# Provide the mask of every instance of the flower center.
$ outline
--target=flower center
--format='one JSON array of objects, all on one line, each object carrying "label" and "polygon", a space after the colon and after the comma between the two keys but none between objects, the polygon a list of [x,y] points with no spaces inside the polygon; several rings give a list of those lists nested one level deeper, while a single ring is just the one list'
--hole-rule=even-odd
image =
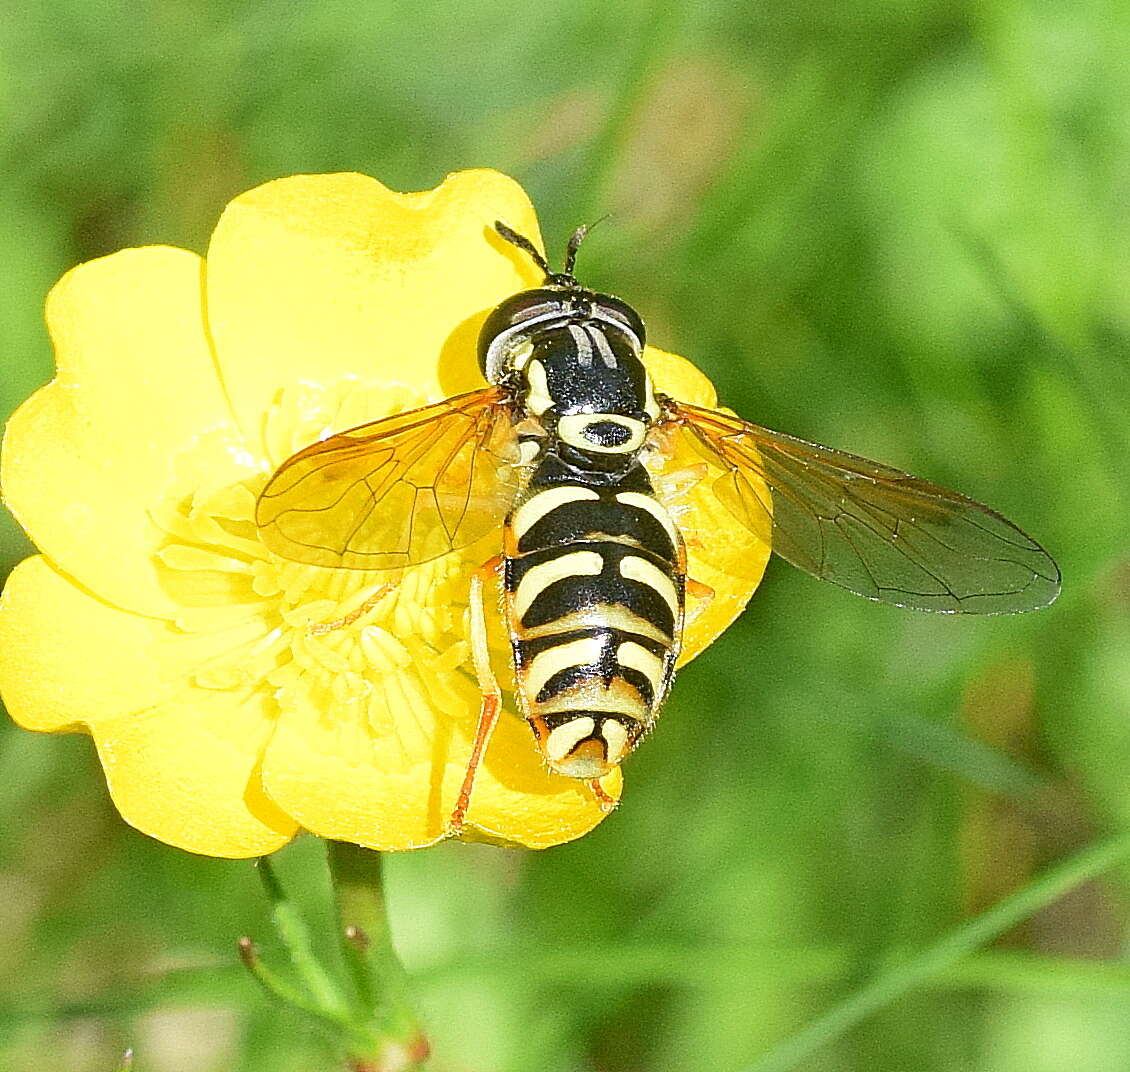
[{"label": "flower center", "polygon": [[[163,581],[183,609],[174,624],[178,631],[207,638],[209,651],[223,650],[203,660],[193,671],[193,682],[203,688],[225,690],[268,686],[281,711],[313,703],[320,717],[405,741],[406,716],[416,722],[408,735],[429,737],[436,715],[472,718],[478,707],[478,690],[468,667],[469,647],[464,635],[469,573],[477,563],[457,552],[406,570],[372,572],[305,565],[279,558],[260,543],[254,521],[255,503],[271,469],[295,451],[324,436],[425,402],[408,391],[371,388],[349,381],[333,389],[305,385],[282,394],[268,415],[266,436],[272,455],[240,482],[210,489],[180,482],[152,514],[167,537],[157,554]],[[201,471],[187,459],[181,459],[181,471]]]}]

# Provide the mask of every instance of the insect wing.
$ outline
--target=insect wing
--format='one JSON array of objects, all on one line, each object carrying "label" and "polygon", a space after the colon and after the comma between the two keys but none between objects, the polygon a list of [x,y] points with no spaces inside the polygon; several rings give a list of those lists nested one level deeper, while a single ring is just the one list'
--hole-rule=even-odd
[{"label": "insect wing", "polygon": [[668,400],[667,413],[706,464],[715,495],[738,521],[762,538],[771,530],[772,550],[800,569],[865,597],[908,608],[953,613],[995,614],[1032,610],[1053,602],[1060,590],[1060,571],[1050,556],[1029,536],[988,507],[894,468],[765,429],[732,415]]},{"label": "insect wing", "polygon": [[258,499],[256,518],[263,543],[280,556],[312,565],[375,570],[393,569],[424,562],[475,542],[502,522],[519,489],[519,469],[512,463],[513,425],[508,397],[502,388],[493,386],[356,427],[309,446],[286,460],[269,481]]}]

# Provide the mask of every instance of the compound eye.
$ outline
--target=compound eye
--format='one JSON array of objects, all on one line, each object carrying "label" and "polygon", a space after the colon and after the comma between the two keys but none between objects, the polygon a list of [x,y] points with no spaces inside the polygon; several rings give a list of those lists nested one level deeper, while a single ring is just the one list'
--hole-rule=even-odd
[{"label": "compound eye", "polygon": [[488,316],[480,333],[478,351],[480,368],[489,379],[488,359],[492,345],[500,335],[525,323],[530,323],[560,311],[562,306],[559,292],[542,287],[514,294],[498,305]]},{"label": "compound eye", "polygon": [[599,309],[601,317],[612,323],[625,328],[632,333],[642,346],[645,341],[646,335],[644,323],[635,309],[620,299],[607,295],[600,295],[598,301]]}]

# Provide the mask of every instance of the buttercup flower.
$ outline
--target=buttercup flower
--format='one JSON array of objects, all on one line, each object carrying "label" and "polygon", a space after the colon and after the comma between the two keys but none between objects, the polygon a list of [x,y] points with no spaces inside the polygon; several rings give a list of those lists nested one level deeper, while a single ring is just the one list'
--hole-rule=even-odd
[{"label": "buttercup flower", "polygon": [[[498,535],[419,567],[392,573],[325,569],[282,560],[260,544],[252,517],[258,491],[286,456],[324,435],[479,386],[474,342],[486,313],[508,294],[541,282],[533,263],[491,231],[496,218],[538,240],[533,207],[516,183],[492,171],[455,174],[433,191],[401,195],[360,174],[300,176],[270,182],[235,199],[220,218],[206,257],[164,246],[130,249],[77,267],[56,284],[46,305],[59,376],[22,406],[6,428],[0,477],[6,502],[42,551],[15,569],[0,599],[0,692],[13,718],[29,730],[92,733],[116,807],[130,824],[160,840],[199,853],[236,858],[268,853],[300,830],[383,850],[418,848],[442,838],[467,766],[480,705],[466,637],[470,571],[499,551]],[[587,833],[604,815],[587,785],[547,771],[524,721],[512,713],[501,717],[475,784],[464,834],[540,848]],[[714,589],[714,597],[690,613],[683,662],[700,652],[738,614],[760,579],[768,554],[693,481],[683,494],[692,576]],[[685,360],[650,348],[646,356],[658,390],[705,406],[715,402],[710,383]],[[497,615],[489,622],[495,671],[505,690],[509,677],[507,638]],[[606,793],[620,795],[618,771],[604,780]],[[698,532],[709,533],[710,554],[704,559]]]}]

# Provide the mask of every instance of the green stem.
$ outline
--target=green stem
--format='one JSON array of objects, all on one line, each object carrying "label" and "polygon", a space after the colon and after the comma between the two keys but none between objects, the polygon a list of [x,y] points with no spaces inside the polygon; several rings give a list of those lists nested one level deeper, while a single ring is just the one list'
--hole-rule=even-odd
[{"label": "green stem", "polygon": [[865,1018],[952,967],[957,961],[995,938],[1072,889],[1130,858],[1130,832],[1121,833],[1090,847],[1044,873],[1041,877],[980,915],[953,930],[909,960],[886,970],[748,1067],[744,1072],[787,1072],[798,1067],[823,1046],[847,1032]]},{"label": "green stem", "polygon": [[408,978],[392,946],[382,879],[382,858],[379,853],[346,843],[326,841],[327,855],[337,903],[341,949],[353,982],[371,1043],[352,1055],[354,1072],[403,1072],[420,1067],[430,1049],[411,1003]]},{"label": "green stem", "polygon": [[[272,997],[334,1027],[348,1027],[348,1019],[336,1008],[328,1007],[313,999],[264,963],[251,939],[243,936],[239,941],[239,953],[244,966],[267,994]],[[341,1002],[335,995],[335,1006],[340,1006]]]},{"label": "green stem", "polygon": [[258,860],[258,871],[272,910],[272,915],[276,930],[287,951],[292,964],[309,995],[314,1006],[333,1019],[344,1020],[346,1011],[340,990],[319,960],[308,929],[297,907],[285,893],[268,858]]}]

